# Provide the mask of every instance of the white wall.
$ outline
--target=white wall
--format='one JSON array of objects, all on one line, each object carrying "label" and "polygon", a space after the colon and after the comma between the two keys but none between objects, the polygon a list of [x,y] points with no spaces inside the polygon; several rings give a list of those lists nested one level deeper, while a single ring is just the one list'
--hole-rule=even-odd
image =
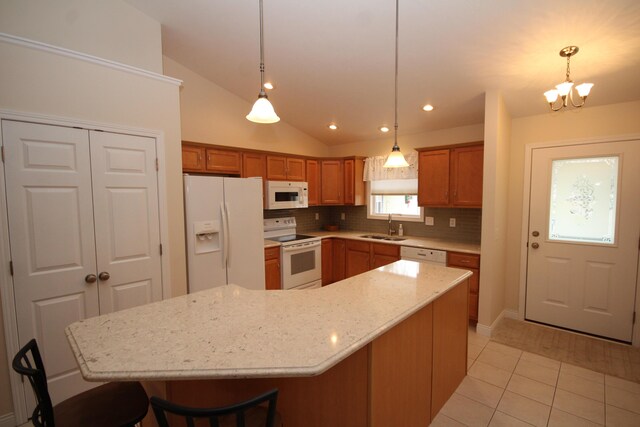
[{"label": "white wall", "polygon": [[[478,124],[447,129],[437,130],[407,135],[400,135],[398,138],[398,145],[403,153],[408,153],[413,149],[427,147],[456,144],[471,142],[482,141],[484,137],[484,124]],[[337,157],[354,155],[363,156],[380,156],[389,154],[393,145],[393,134],[388,137],[372,140],[356,142],[330,147],[331,155]]]},{"label": "white wall", "polygon": [[126,64],[158,73],[162,73],[161,43],[161,24],[120,0],[1,0],[0,5],[0,32],[11,34]]},{"label": "white wall", "polygon": [[322,157],[329,155],[329,149],[326,145],[291,126],[284,121],[269,125],[261,125],[250,122],[245,117],[251,109],[251,103],[231,93],[180,64],[165,56],[164,60],[165,74],[184,81],[180,96],[182,131],[182,139],[188,141],[296,154]]},{"label": "white wall", "polygon": [[[167,183],[168,217],[171,276],[163,279],[169,281],[174,295],[186,293],[186,277],[182,204],[172,202],[182,200],[179,98],[179,89],[177,85],[79,60],[5,42],[0,42],[0,108],[9,110],[55,116],[164,132]],[[0,6],[0,32],[15,34],[53,45],[59,44],[95,55],[102,55],[113,61],[124,61],[134,66],[157,70],[162,60],[159,25],[119,0],[58,0],[54,2],[27,0],[12,1],[3,0]],[[0,352],[0,418],[13,410],[8,385],[8,366],[4,346]],[[0,332],[4,328],[0,316]]]},{"label": "white wall", "polygon": [[520,259],[524,247],[521,243],[524,169],[524,154],[526,145],[558,141],[579,140],[635,134],[640,134],[640,101],[577,109],[513,119],[511,129],[511,143],[508,197],[507,254],[505,262],[506,276],[505,305],[507,309],[518,310],[519,301]]},{"label": "white wall", "polygon": [[511,119],[500,93],[496,91],[490,91],[485,94],[485,120],[483,182],[483,199],[480,278],[479,311],[478,328],[490,328],[505,308],[505,269],[507,221],[507,205]]}]

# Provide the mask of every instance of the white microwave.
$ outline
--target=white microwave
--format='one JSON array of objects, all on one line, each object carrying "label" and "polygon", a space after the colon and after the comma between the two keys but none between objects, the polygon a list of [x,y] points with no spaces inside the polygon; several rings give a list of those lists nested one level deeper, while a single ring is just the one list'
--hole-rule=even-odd
[{"label": "white microwave", "polygon": [[304,208],[308,207],[308,187],[307,182],[272,181],[271,181],[267,181],[266,186],[267,199],[266,208],[269,209],[281,209]]}]

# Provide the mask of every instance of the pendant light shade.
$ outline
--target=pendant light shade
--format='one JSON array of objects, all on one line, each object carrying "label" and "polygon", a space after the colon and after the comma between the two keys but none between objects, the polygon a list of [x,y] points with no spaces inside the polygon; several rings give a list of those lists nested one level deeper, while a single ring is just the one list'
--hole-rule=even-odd
[{"label": "pendant light shade", "polygon": [[278,122],[280,119],[277,115],[265,92],[261,91],[258,98],[254,104],[250,113],[245,117],[250,121],[257,123],[264,124],[269,124]]},{"label": "pendant light shade", "polygon": [[263,31],[263,0],[259,0],[260,32],[260,71],[261,83],[259,95],[257,100],[254,104],[250,113],[245,117],[250,121],[261,124],[271,124],[280,121],[280,119],[277,115],[264,90],[264,54]]},{"label": "pendant light shade", "polygon": [[396,0],[396,21],[395,44],[395,113],[394,136],[394,144],[391,152],[383,166],[385,168],[396,168],[409,166],[397,143],[398,123],[398,41],[399,19],[399,0]]}]

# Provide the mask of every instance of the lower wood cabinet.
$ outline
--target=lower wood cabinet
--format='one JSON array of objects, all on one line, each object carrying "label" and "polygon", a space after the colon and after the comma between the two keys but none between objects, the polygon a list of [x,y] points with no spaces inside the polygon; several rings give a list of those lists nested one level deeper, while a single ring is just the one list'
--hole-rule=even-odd
[{"label": "lower wood cabinet", "polygon": [[331,276],[332,278],[331,283],[346,279],[346,267],[345,263],[346,259],[346,240],[342,239],[332,239],[332,272]]},{"label": "lower wood cabinet", "polygon": [[367,242],[352,240],[347,240],[346,245],[346,278],[350,277],[369,271],[371,268],[370,260],[371,244]]},{"label": "lower wood cabinet", "polygon": [[371,255],[370,264],[371,270],[394,262],[400,260],[400,246],[396,245],[377,243],[371,243]]},{"label": "lower wood cabinet", "polygon": [[326,238],[322,240],[322,282],[323,286],[339,281],[394,262],[400,260],[400,246],[392,244],[373,243],[355,240],[332,238]]},{"label": "lower wood cabinet", "polygon": [[268,290],[277,290],[281,289],[281,272],[280,268],[281,264],[280,251],[280,246],[275,247],[265,248],[265,288]]},{"label": "lower wood cabinet", "polygon": [[332,271],[333,269],[333,239],[327,238],[321,240],[321,259],[322,287],[332,283],[333,275]]},{"label": "lower wood cabinet", "polygon": [[472,271],[473,275],[469,279],[469,320],[473,322],[477,323],[478,319],[479,284],[480,266],[480,255],[454,252],[447,252],[447,266],[452,267],[458,267]]}]

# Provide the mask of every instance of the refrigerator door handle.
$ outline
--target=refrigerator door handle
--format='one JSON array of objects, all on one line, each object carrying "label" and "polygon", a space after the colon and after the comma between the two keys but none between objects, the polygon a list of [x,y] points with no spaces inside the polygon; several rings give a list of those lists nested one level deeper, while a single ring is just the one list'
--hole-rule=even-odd
[{"label": "refrigerator door handle", "polygon": [[228,267],[230,260],[231,256],[230,252],[231,252],[230,244],[231,246],[230,239],[230,235],[229,237],[230,231],[230,218],[228,204],[224,201],[225,219],[226,217],[225,224],[226,247],[226,264]]},{"label": "refrigerator door handle", "polygon": [[227,216],[224,202],[221,202],[220,207],[222,223],[222,229],[223,237],[222,241],[223,249],[222,247],[223,253],[222,260],[223,266],[226,270],[228,263],[228,233]]}]

